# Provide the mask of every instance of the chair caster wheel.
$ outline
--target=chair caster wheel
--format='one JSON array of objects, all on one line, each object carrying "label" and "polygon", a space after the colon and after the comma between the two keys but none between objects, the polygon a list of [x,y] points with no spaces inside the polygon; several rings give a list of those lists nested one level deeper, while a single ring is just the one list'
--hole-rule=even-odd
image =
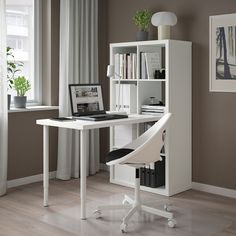
[{"label": "chair caster wheel", "polygon": [[172,211],[171,210],[171,206],[166,204],[164,206],[164,210],[168,212]]},{"label": "chair caster wheel", "polygon": [[168,219],[168,226],[171,228],[175,228],[177,223],[175,219]]},{"label": "chair caster wheel", "polygon": [[121,232],[123,233],[127,233],[127,227],[128,225],[124,223],[122,223],[120,227]]},{"label": "chair caster wheel", "polygon": [[98,210],[94,211],[93,215],[94,215],[96,219],[101,218],[102,213],[101,210]]}]

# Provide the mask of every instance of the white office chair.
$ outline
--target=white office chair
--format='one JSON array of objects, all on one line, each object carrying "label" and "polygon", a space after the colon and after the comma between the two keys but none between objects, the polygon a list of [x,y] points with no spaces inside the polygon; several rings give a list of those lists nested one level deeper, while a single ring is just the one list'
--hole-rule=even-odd
[{"label": "white office chair", "polygon": [[123,164],[131,166],[135,168],[136,170],[135,189],[134,200],[129,197],[125,195],[122,205],[113,205],[99,206],[94,213],[96,218],[100,217],[103,211],[108,210],[129,209],[128,214],[124,217],[120,228],[123,233],[127,232],[127,226],[128,221],[131,217],[136,211],[140,210],[156,215],[167,218],[169,227],[176,227],[176,222],[173,216],[173,213],[169,212],[168,206],[166,204],[163,210],[156,209],[142,204],[140,197],[140,168],[160,160],[160,152],[164,144],[164,132],[167,128],[171,116],[170,113],[164,115],[164,116],[144,133],[135,140],[121,149],[116,150],[109,153],[107,159],[107,165]]}]

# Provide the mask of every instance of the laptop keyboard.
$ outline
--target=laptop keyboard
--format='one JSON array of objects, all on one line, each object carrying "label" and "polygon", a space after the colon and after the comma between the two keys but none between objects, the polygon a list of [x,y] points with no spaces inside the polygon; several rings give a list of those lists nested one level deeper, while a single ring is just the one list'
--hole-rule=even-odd
[{"label": "laptop keyboard", "polygon": [[107,120],[119,119],[128,118],[128,116],[127,115],[113,114],[98,114],[94,115],[86,116],[77,117],[77,119],[86,120],[98,121]]}]

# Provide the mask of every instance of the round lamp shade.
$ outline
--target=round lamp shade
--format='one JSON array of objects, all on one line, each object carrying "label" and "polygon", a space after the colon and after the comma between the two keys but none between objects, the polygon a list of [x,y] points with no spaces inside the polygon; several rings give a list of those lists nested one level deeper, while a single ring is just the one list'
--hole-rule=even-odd
[{"label": "round lamp shade", "polygon": [[174,13],[170,12],[158,12],[156,13],[152,16],[151,21],[152,25],[157,26],[174,26],[177,22],[177,17]]}]

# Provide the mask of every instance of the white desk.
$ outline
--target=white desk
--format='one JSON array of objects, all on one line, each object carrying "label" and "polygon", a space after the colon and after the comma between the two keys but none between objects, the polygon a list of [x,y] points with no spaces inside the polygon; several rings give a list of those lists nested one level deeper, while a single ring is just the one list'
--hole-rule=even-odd
[{"label": "white desk", "polygon": [[128,116],[130,117],[123,119],[110,120],[102,121],[84,121],[80,120],[72,121],[58,121],[47,119],[36,120],[36,123],[43,126],[43,178],[44,196],[44,200],[43,204],[45,207],[48,206],[48,199],[49,177],[49,126],[69,129],[80,130],[80,142],[81,146],[80,153],[80,180],[81,210],[81,219],[86,219],[86,153],[87,149],[86,147],[86,143],[88,132],[88,130],[114,126],[119,125],[123,125],[143,123],[148,122],[155,121],[159,120],[160,116],[143,115],[134,114]]}]

